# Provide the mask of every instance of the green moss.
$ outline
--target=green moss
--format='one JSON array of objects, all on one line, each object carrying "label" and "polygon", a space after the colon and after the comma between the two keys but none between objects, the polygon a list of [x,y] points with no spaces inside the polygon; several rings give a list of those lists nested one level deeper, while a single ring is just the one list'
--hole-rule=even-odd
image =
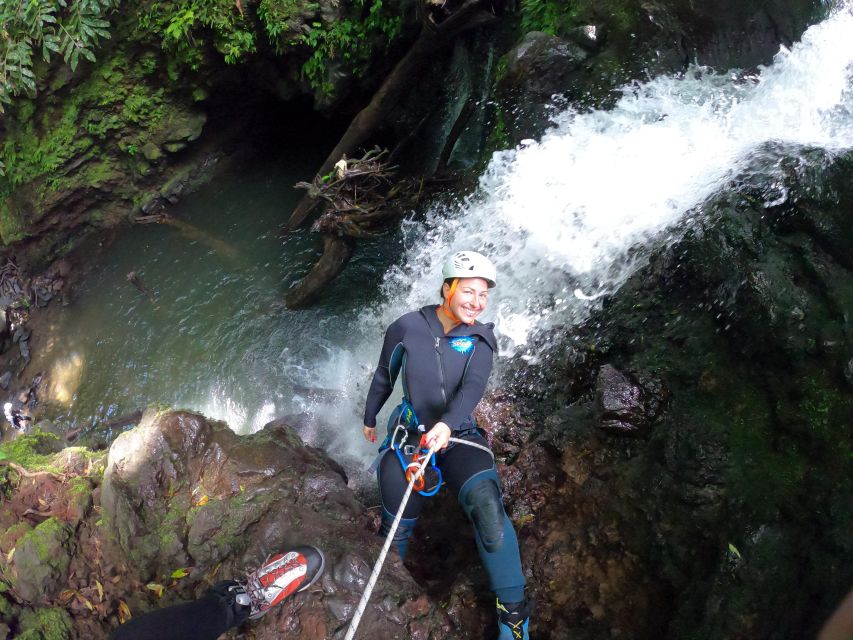
[{"label": "green moss", "polygon": [[137,149],[164,124],[169,96],[151,75],[157,64],[157,57],[154,53],[143,54],[135,61],[130,61],[120,46],[110,56],[98,62],[92,71],[73,87],[72,91],[38,101],[22,101],[5,116],[5,137],[0,144],[0,164],[5,168],[6,176],[0,179],[0,238],[7,244],[26,238],[27,228],[49,213],[55,205],[56,193],[106,184],[133,172],[133,167],[123,165],[118,159],[127,157],[115,150],[115,140],[120,139]]},{"label": "green moss", "polygon": [[54,455],[58,448],[59,437],[54,434],[37,430],[31,433],[21,436],[11,441],[0,444],[0,459],[7,460],[15,463],[31,471],[40,471],[44,470],[56,472],[61,471],[54,465]]},{"label": "green moss", "polygon": [[[8,245],[25,237],[25,222],[22,216],[15,210],[11,206],[8,199],[3,198],[0,202],[0,238],[4,244]],[[0,192],[0,197],[3,197],[2,192]]]},{"label": "green moss", "polygon": [[581,25],[603,23],[612,31],[629,31],[635,28],[642,15],[640,3],[635,0],[576,0],[569,5],[561,0],[522,0],[521,4],[522,28],[525,33],[531,31],[540,31],[557,36],[564,36],[571,30]]},{"label": "green moss", "polygon": [[138,66],[139,70],[142,75],[149,75],[154,73],[159,63],[158,58],[155,54],[148,52],[141,56],[138,62]]},{"label": "green moss", "polygon": [[35,552],[38,558],[42,563],[47,564],[53,559],[52,547],[49,543],[53,541],[64,539],[68,533],[66,525],[56,518],[52,517],[40,524],[20,538],[17,546],[29,545]]},{"label": "green moss", "polygon": [[156,127],[165,115],[165,110],[163,106],[164,90],[160,89],[153,90],[148,86],[139,84],[132,87],[124,101],[121,114],[124,120],[136,124],[145,122],[148,129]]},{"label": "green moss", "polygon": [[81,476],[77,476],[68,480],[68,493],[72,498],[85,496],[91,493],[92,489],[90,482],[86,477]]},{"label": "green moss", "polygon": [[[0,594],[0,621],[10,622],[13,615],[14,609],[12,603]],[[0,581],[0,593],[4,592],[9,589],[6,584]]]},{"label": "green moss", "polygon": [[494,116],[494,125],[489,133],[486,146],[489,156],[496,151],[508,149],[512,146],[510,140],[504,112],[500,106],[496,106]]},{"label": "green moss", "polygon": [[20,625],[22,631],[17,637],[21,640],[66,640],[71,636],[72,628],[72,621],[70,616],[64,609],[56,608],[40,608],[36,609],[27,609],[21,614]]}]

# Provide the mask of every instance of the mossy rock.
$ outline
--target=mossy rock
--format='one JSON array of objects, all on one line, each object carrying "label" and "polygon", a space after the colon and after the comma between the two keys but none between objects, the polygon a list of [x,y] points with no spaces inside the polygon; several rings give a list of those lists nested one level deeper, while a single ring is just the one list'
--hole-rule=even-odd
[{"label": "mossy rock", "polygon": [[11,581],[13,588],[25,601],[34,602],[49,598],[60,590],[71,560],[73,550],[69,548],[73,531],[68,524],[54,518],[50,518],[33,529],[18,540],[11,563],[13,569]]},{"label": "mossy rock", "polygon": [[32,433],[21,436],[0,445],[0,460],[5,460],[19,465],[31,471],[48,471],[59,472],[53,456],[63,448],[58,436],[38,429]]},{"label": "mossy rock", "polygon": [[71,637],[72,625],[71,617],[65,610],[58,608],[38,608],[36,609],[27,609],[21,614],[20,623],[21,632],[16,636],[20,640],[66,640]]}]

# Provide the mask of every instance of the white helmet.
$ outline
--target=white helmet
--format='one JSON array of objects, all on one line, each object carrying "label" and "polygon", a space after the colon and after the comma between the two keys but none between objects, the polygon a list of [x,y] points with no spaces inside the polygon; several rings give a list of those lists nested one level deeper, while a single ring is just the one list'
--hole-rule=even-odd
[{"label": "white helmet", "polygon": [[448,258],[443,267],[442,274],[444,280],[455,278],[481,278],[487,281],[489,288],[496,286],[496,269],[492,262],[486,257],[478,252],[470,251],[461,251],[455,253]]}]

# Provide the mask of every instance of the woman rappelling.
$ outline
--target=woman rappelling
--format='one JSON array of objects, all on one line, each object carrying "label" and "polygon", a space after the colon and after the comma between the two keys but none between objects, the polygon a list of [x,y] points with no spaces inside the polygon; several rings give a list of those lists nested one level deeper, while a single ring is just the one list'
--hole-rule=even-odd
[{"label": "woman rappelling", "polygon": [[376,443],[376,415],[389,397],[398,376],[402,379],[403,399],[390,416],[388,432],[376,466],[383,509],[380,535],[388,536],[409,484],[413,460],[423,448],[435,452],[431,488],[421,482],[404,506],[401,521],[393,535],[394,544],[401,558],[405,558],[408,542],[427,497],[434,494],[443,482],[455,495],[473,525],[478,552],[497,598],[499,640],[528,639],[529,614],[517,537],[504,508],[494,458],[484,434],[471,415],[484,394],[496,346],[493,324],[476,321],[487,306],[489,290],[496,285],[496,269],[487,257],[471,250],[454,253],[443,266],[442,304],[426,306],[402,316],[387,328],[379,362],[367,395],[363,431],[365,438]]}]

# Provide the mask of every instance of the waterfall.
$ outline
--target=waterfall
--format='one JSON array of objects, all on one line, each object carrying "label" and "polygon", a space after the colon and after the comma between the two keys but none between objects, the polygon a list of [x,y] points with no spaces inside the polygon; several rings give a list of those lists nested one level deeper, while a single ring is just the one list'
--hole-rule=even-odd
[{"label": "waterfall", "polygon": [[[535,359],[530,343],[537,334],[583,321],[603,296],[613,294],[645,261],[648,247],[673,241],[701,212],[701,204],[762,157],[762,174],[772,177],[781,157],[765,153],[769,142],[793,150],[798,146],[821,147],[831,154],[853,148],[853,36],[853,14],[845,8],[805,32],[800,42],[780,50],[771,64],[752,75],[734,71],[722,73],[695,65],[682,74],[626,86],[613,110],[581,113],[568,109],[554,118],[554,126],[540,139],[494,155],[475,192],[454,205],[436,206],[421,219],[404,224],[405,251],[383,279],[384,304],[363,312],[356,323],[361,331],[323,367],[325,385],[348,390],[340,403],[324,409],[327,423],[342,425],[332,448],[366,457],[369,447],[364,442],[353,451],[366,388],[380,351],[383,328],[404,312],[436,301],[442,262],[449,253],[463,249],[476,249],[490,256],[498,266],[498,284],[482,321],[495,321],[502,356],[521,354]],[[769,189],[775,206],[786,197],[783,189]]]},{"label": "waterfall", "polygon": [[[177,206],[176,216],[233,246],[234,251],[162,228],[139,229],[118,239],[108,260],[89,276],[72,308],[60,309],[49,340],[35,356],[30,370],[45,370],[50,384],[42,393],[65,427],[106,429],[118,417],[155,402],[193,409],[226,422],[238,433],[255,432],[275,416],[287,419],[309,443],[338,455],[358,483],[358,471],[375,450],[359,435],[364,399],[387,325],[405,312],[437,301],[441,264],[449,253],[462,249],[482,250],[496,262],[499,282],[482,320],[496,322],[500,353],[494,383],[507,356],[539,357],[550,336],[565,336],[644,264],[651,249],[674,241],[703,215],[703,203],[725,189],[732,178],[753,178],[771,206],[787,199],[781,165],[802,148],[820,148],[830,155],[853,148],[853,37],[853,13],[843,8],[805,32],[800,42],[779,52],[772,64],[751,74],[692,67],[684,73],[624,87],[620,101],[610,111],[563,111],[543,137],[495,154],[474,192],[452,204],[437,205],[402,224],[402,248],[389,238],[366,242],[319,307],[294,312],[279,307],[283,283],[317,259],[312,234],[292,234],[282,244],[268,231],[277,224],[292,183],[306,171],[292,159],[226,176]],[[126,272],[139,270],[159,293],[155,304],[127,285]],[[390,264],[379,293],[363,288],[363,281],[376,277],[376,264]],[[396,251],[394,258],[374,256],[379,251]],[[394,402],[392,398],[379,418],[381,425]]]}]

